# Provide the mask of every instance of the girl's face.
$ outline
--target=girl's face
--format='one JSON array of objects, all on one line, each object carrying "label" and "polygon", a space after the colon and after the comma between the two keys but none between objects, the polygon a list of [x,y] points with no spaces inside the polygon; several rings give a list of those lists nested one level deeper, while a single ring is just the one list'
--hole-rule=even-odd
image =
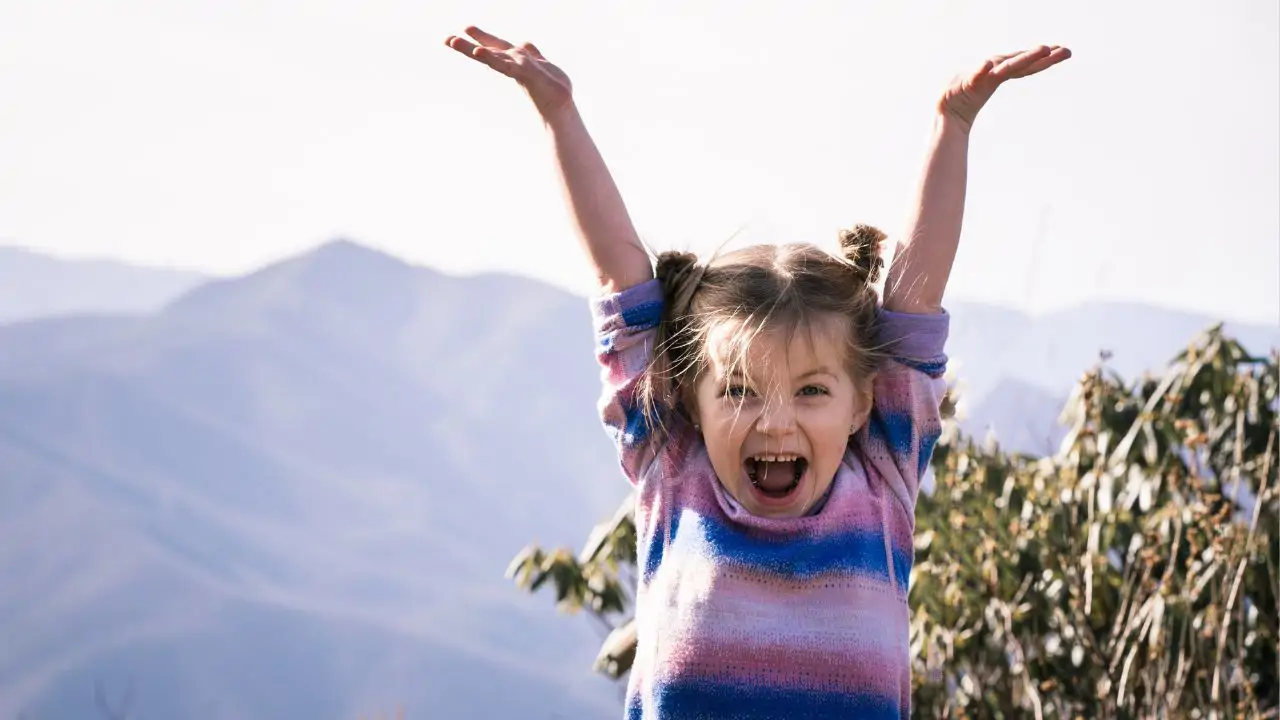
[{"label": "girl's face", "polygon": [[709,364],[694,388],[693,417],[700,428],[716,475],[729,493],[752,514],[768,517],[797,517],[805,515],[830,487],[853,431],[864,422],[870,409],[870,382],[856,382],[849,376],[842,322],[815,322],[800,328],[790,339],[784,332],[760,333],[753,338],[744,357],[734,340],[743,329],[741,323],[729,321],[717,325],[708,336]]}]

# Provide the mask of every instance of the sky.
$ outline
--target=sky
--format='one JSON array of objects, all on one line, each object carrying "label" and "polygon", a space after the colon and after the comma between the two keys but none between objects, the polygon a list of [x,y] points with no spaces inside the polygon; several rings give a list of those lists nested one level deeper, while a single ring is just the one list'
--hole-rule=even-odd
[{"label": "sky", "polygon": [[112,0],[0,0],[0,242],[69,257],[101,257],[222,274],[243,273],[341,236],[450,273],[516,272],[587,294],[593,281],[562,205],[544,132],[528,100],[514,83],[444,47],[443,38],[473,23],[516,41],[530,40],[573,77],[577,102],[622,190],[641,236],[654,247],[711,251],[737,232],[740,242],[812,241],[833,246],[838,228],[869,221],[895,234],[907,215],[938,95],[952,77],[992,55],[1045,43],[1068,45],[1075,57],[1049,72],[1004,86],[980,116],[973,135],[966,224],[947,298],[988,301],[1038,314],[1093,300],[1130,300],[1247,321],[1280,322],[1280,5],[1274,0],[1029,3],[1012,0],[747,3],[724,0],[361,0]]}]

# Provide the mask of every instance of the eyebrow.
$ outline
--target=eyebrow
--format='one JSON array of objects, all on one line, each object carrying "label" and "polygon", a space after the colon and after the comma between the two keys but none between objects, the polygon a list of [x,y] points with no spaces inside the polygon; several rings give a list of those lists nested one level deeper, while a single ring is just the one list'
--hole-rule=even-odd
[{"label": "eyebrow", "polygon": [[803,380],[818,375],[827,375],[835,378],[837,375],[825,366],[821,366],[800,375],[797,379]]},{"label": "eyebrow", "polygon": [[[796,380],[802,380],[821,375],[825,375],[835,379],[839,377],[831,369],[826,366],[820,366],[804,373],[796,377]],[[717,379],[721,382],[726,383],[736,382],[749,384],[752,381],[750,377],[739,371],[735,371],[734,373],[726,375],[717,375]]]}]

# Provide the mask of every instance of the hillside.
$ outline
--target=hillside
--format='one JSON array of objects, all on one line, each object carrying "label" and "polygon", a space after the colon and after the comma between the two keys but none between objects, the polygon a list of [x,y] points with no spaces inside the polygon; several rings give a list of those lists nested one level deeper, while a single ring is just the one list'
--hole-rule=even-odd
[{"label": "hillside", "polygon": [[22,591],[4,594],[0,607],[7,652],[0,656],[0,715],[57,716],[81,713],[94,677],[133,677],[138,685],[135,717],[345,717],[396,703],[438,711],[440,717],[494,717],[533,707],[570,717],[595,716],[610,705],[612,688],[580,670],[590,659],[592,629],[581,622],[546,620],[501,577],[507,559],[532,537],[568,543],[616,504],[625,490],[593,411],[595,379],[586,313],[578,299],[534,283],[504,278],[454,279],[408,265],[349,243],[337,243],[246,277],[205,285],[152,317],[43,321],[0,329],[0,529],[0,585]]}]

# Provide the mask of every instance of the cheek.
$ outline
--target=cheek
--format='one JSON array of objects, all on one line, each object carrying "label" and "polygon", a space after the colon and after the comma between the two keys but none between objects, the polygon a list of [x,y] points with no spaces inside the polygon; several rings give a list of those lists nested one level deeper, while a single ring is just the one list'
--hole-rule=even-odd
[{"label": "cheek", "polygon": [[824,435],[830,432],[840,431],[847,434],[849,428],[856,418],[860,404],[847,396],[830,402],[815,403],[809,407],[801,408],[799,414],[802,423],[808,426],[813,431]]},{"label": "cheek", "polygon": [[739,409],[722,409],[713,413],[703,425],[704,433],[708,432],[712,434],[707,439],[708,443],[714,442],[719,446],[738,446],[752,429],[755,420],[748,407],[744,405]]},{"label": "cheek", "polygon": [[744,405],[740,411],[729,407],[715,407],[702,414],[703,420],[701,428],[703,439],[709,454],[718,471],[724,472],[739,462],[741,451],[754,426],[748,407]]}]

